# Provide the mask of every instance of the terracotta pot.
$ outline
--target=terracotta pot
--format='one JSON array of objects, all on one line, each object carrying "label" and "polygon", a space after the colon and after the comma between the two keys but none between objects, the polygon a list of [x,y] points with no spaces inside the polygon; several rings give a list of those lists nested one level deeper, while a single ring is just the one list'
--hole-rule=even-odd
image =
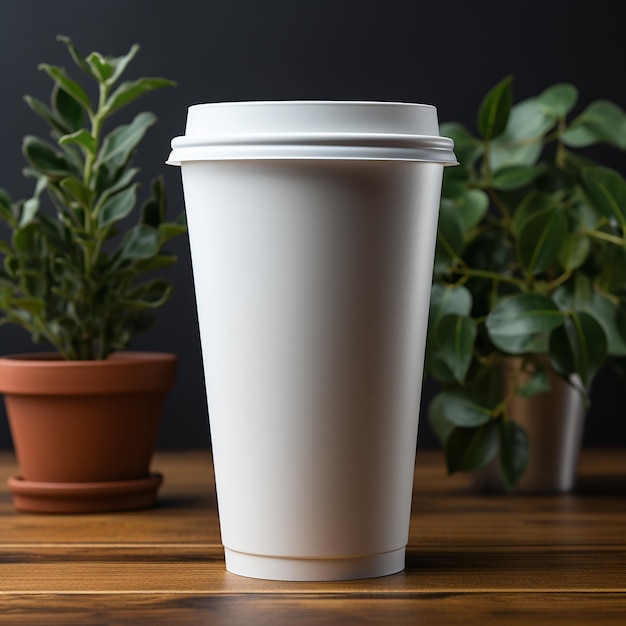
[{"label": "terracotta pot", "polygon": [[17,509],[61,512],[127,509],[153,505],[161,478],[150,474],[149,468],[158,433],[161,415],[167,391],[174,386],[177,358],[171,354],[126,352],[116,354],[104,361],[65,361],[53,354],[16,355],[0,358],[0,390],[5,396],[5,403],[21,476],[8,480]]}]

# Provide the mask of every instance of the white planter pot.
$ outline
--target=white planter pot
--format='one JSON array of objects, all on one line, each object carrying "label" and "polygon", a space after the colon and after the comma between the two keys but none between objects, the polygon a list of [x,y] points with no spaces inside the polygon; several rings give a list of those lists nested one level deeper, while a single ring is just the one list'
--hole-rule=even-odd
[{"label": "white planter pot", "polygon": [[203,105],[190,108],[186,136],[174,140],[170,162],[181,163],[204,361],[222,538],[228,571],[247,576],[288,580],[334,580],[386,575],[403,569],[408,534],[426,328],[443,164],[454,162],[451,141],[439,137],[435,109],[418,105],[363,103],[292,102]]}]

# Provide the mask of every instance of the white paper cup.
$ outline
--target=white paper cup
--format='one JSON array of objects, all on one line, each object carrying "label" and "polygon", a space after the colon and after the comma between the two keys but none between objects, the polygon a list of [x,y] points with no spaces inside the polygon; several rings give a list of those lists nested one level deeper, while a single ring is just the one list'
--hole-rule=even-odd
[{"label": "white paper cup", "polygon": [[427,105],[357,102],[254,102],[190,106],[185,137],[174,138],[169,163],[181,164],[203,353],[221,529],[228,571],[245,576],[283,580],[337,580],[382,576],[403,570],[408,537],[427,320],[443,165],[455,163],[452,141],[438,136],[436,109]]}]

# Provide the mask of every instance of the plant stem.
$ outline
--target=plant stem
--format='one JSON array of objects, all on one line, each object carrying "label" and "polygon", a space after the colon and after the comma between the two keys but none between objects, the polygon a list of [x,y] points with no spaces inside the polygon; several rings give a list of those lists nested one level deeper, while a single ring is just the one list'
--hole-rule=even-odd
[{"label": "plant stem", "polygon": [[565,282],[571,277],[571,271],[566,271],[558,277],[552,281],[547,284],[547,289],[549,293]]},{"label": "plant stem", "polygon": [[453,273],[460,274],[464,276],[484,278],[495,281],[505,282],[516,286],[526,292],[527,286],[523,280],[513,277],[496,273],[488,270],[483,270],[466,267],[451,267],[450,269]]},{"label": "plant stem", "polygon": [[[97,319],[94,300],[97,289],[93,285],[93,270],[97,266],[101,251],[102,242],[98,236],[98,218],[93,204],[85,210],[85,228],[87,237],[83,247],[85,271],[85,303],[90,312],[89,320]],[[95,148],[93,152],[89,152],[85,161],[85,168],[83,176],[84,185],[94,192],[92,197],[95,198],[95,166],[100,147],[102,129],[105,117],[105,108],[108,97],[109,88],[103,80],[99,85],[99,99],[97,108],[91,119],[91,134],[94,140]],[[78,358],[83,359],[101,358],[94,354],[94,334],[98,331],[92,326],[82,328],[83,337]],[[101,348],[96,351],[100,354]]]},{"label": "plant stem", "polygon": [[490,160],[490,154],[491,144],[490,140],[485,140],[484,144],[483,161],[482,159],[483,167],[484,181],[482,187],[488,194],[494,204],[499,210],[503,217],[505,228],[509,230],[511,215],[509,209],[492,187],[492,176]]},{"label": "plant stem", "polygon": [[511,214],[507,206],[493,188],[487,188],[487,192],[490,198],[494,204],[498,209],[502,215],[504,228],[508,231],[510,230],[511,218]]},{"label": "plant stem", "polygon": [[460,264],[464,264],[463,260],[452,247],[443,235],[438,231],[438,239],[441,244],[447,253],[453,259]]},{"label": "plant stem", "polygon": [[491,174],[490,157],[490,142],[487,138],[484,141],[483,159],[482,157],[483,170],[485,183],[485,187],[489,188],[491,186],[492,178]]},{"label": "plant stem", "polygon": [[[557,144],[555,159],[556,166],[560,169],[565,169],[565,162],[566,150],[564,144],[558,139]],[[564,119],[560,119],[557,130],[557,139],[565,131],[566,127]]]},{"label": "plant stem", "polygon": [[626,239],[601,231],[595,230],[587,230],[584,234],[597,239],[612,243],[620,247],[626,247]]},{"label": "plant stem", "polygon": [[68,351],[63,348],[63,344],[60,338],[53,334],[48,324],[38,315],[33,316],[34,323],[30,324],[24,319],[18,316],[9,315],[7,316],[12,322],[21,326],[32,335],[42,335],[51,345],[55,347],[64,360],[68,360],[73,358],[72,352]]},{"label": "plant stem", "polygon": [[99,99],[98,106],[91,119],[91,134],[95,141],[95,151],[89,153],[85,163],[84,182],[85,186],[92,188],[93,183],[94,167],[100,143],[100,136],[104,119],[103,112],[108,96],[108,86],[102,81],[99,86]]},{"label": "plant stem", "polygon": [[519,388],[518,385],[518,373],[516,373],[515,378],[515,383],[514,387],[492,411],[491,414],[493,418],[502,417],[506,418],[507,414],[507,409],[510,402],[514,399],[517,394]]}]

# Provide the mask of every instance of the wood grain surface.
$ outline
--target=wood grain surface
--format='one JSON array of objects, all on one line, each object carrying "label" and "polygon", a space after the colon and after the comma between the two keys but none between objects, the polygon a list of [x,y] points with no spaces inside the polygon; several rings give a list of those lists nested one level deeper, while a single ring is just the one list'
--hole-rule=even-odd
[{"label": "wood grain surface", "polygon": [[285,583],[241,578],[225,571],[219,531],[211,458],[208,452],[158,453],[152,467],[166,476],[157,508],[145,511],[99,515],[31,515],[14,512],[5,479],[18,471],[12,453],[0,453],[0,624],[220,624],[237,625],[318,624],[322,625],[373,624],[626,624],[626,450],[585,450],[581,462],[577,493],[563,496],[537,495],[490,495],[475,493],[467,476],[447,477],[440,453],[419,450],[416,469],[412,519],[406,571],[379,579],[333,583]]}]

